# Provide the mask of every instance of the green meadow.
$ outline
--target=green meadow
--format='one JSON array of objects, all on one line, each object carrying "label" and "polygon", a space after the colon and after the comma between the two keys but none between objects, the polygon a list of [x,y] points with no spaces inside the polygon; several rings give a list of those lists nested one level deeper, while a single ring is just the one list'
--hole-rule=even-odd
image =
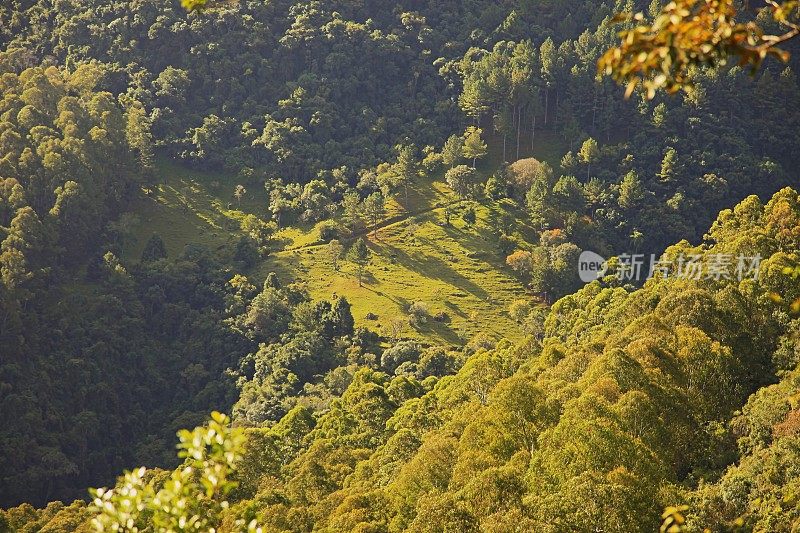
[{"label": "green meadow", "polygon": [[[407,202],[404,192],[387,201],[387,216],[374,227],[361,232],[371,252],[360,287],[356,266],[343,259],[335,271],[326,247],[319,237],[318,225],[297,224],[281,229],[275,236],[276,249],[245,274],[257,285],[273,270],[284,283],[303,282],[314,298],[329,298],[334,294],[345,295],[352,305],[357,324],[377,331],[388,338],[413,338],[432,343],[463,344],[480,332],[496,338],[521,339],[520,327],[508,316],[507,308],[512,301],[532,297],[506,264],[497,244],[500,224],[506,224],[523,247],[538,236],[526,222],[526,212],[509,200],[491,203],[460,201],[444,182],[441,174],[429,179],[419,178],[409,190]],[[164,240],[169,256],[179,255],[187,245],[201,245],[217,253],[223,261],[231,261],[234,245],[241,234],[239,223],[247,213],[269,220],[267,195],[261,186],[243,184],[248,190],[239,201],[232,194],[238,182],[235,175],[191,169],[163,159],[159,163],[159,184],[140,196],[134,205],[124,252],[125,261],[137,261],[148,238],[155,232]],[[541,135],[534,155],[553,164],[561,151],[560,139],[553,135]],[[408,307],[416,301],[427,306],[431,318],[415,328],[408,325]],[[478,167],[484,172],[498,164],[503,157],[496,138],[492,139],[490,156]],[[461,217],[470,204],[476,211],[476,222],[470,226]],[[448,209],[450,224],[444,223]],[[342,238],[346,246],[353,240]],[[530,155],[528,146],[523,155]]]}]

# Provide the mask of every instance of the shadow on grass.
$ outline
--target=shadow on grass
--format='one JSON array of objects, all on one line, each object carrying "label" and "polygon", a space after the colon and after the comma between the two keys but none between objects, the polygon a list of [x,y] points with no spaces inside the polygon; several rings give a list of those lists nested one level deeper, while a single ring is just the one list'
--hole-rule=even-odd
[{"label": "shadow on grass", "polygon": [[448,326],[447,324],[431,320],[421,327],[415,328],[416,332],[424,336],[427,334],[435,336],[451,345],[460,346],[464,345],[464,341],[459,334]]},{"label": "shadow on grass", "polygon": [[444,305],[449,309],[456,315],[460,317],[465,319],[469,316],[460,309],[460,308],[450,301],[446,300],[445,302],[444,300]]},{"label": "shadow on grass", "polygon": [[391,257],[395,262],[408,269],[430,279],[442,281],[460,288],[483,300],[488,298],[489,294],[482,288],[463,275],[458,272],[445,262],[435,257],[418,255],[411,255],[399,248],[386,243],[370,243],[369,246],[378,253],[387,257]]}]

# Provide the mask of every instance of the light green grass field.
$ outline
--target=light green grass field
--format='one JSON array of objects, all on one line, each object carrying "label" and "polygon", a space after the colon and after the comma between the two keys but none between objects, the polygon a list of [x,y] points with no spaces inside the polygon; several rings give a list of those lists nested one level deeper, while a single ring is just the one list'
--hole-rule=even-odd
[{"label": "light green grass field", "polygon": [[[471,227],[460,218],[469,203],[459,201],[439,176],[430,180],[420,178],[409,191],[408,201],[402,191],[387,203],[387,215],[376,230],[364,235],[372,254],[360,287],[355,265],[341,259],[338,272],[334,270],[316,227],[309,225],[284,228],[275,236],[286,248],[272,254],[245,275],[258,284],[273,270],[284,283],[303,282],[315,299],[329,299],[333,294],[344,295],[350,301],[357,325],[367,327],[385,335],[460,346],[480,331],[498,338],[519,339],[522,335],[518,325],[508,316],[507,309],[512,300],[530,297],[521,283],[505,264],[497,244],[500,219],[509,220],[520,243],[531,242],[537,238],[536,232],[527,224],[525,213],[508,200],[487,205],[474,203],[478,221]],[[161,159],[158,169],[162,183],[149,195],[141,195],[132,208],[138,219],[132,230],[134,237],[125,247],[123,259],[130,262],[137,261],[149,236],[157,232],[164,240],[170,258],[176,256],[189,244],[200,244],[216,251],[224,261],[230,260],[234,244],[240,235],[239,222],[247,213],[268,218],[266,192],[260,187],[251,187],[239,203],[232,194],[237,182],[235,176],[194,170]],[[432,319],[415,329],[408,324],[408,306],[414,302],[423,302],[433,315],[441,314],[441,321]],[[535,155],[547,161],[560,157],[556,140],[543,135]],[[496,140],[490,138],[492,149],[482,167],[486,173],[502,156],[498,153]],[[450,225],[443,224],[446,205],[451,210]],[[368,320],[367,314],[374,314],[378,319]]]},{"label": "light green grass field", "polygon": [[[329,298],[334,294],[345,295],[351,303],[357,324],[375,329],[387,336],[395,334],[401,322],[407,322],[407,310],[412,302],[425,303],[432,315],[443,312],[447,318],[442,323],[432,319],[417,330],[405,325],[401,329],[402,337],[426,339],[440,343],[461,344],[480,331],[502,338],[519,339],[519,328],[508,316],[506,310],[513,300],[527,297],[525,289],[504,264],[504,257],[499,253],[492,218],[507,213],[519,222],[517,232],[520,240],[533,238],[534,231],[520,221],[520,214],[508,203],[477,207],[477,223],[470,227],[460,218],[467,204],[459,204],[452,206],[451,226],[444,226],[444,208],[437,208],[390,224],[367,236],[371,257],[363,277],[363,286],[359,286],[356,266],[341,260],[339,271],[335,271],[325,245],[317,245],[283,251],[273,255],[260,268],[258,279],[273,270],[283,279],[296,279],[306,283],[312,295],[319,298]],[[365,318],[370,312],[379,318],[371,321]]]}]

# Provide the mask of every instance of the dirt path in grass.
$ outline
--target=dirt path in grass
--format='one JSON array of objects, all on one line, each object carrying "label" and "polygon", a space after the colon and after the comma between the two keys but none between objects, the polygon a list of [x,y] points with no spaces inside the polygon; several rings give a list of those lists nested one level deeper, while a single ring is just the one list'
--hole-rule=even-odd
[{"label": "dirt path in grass", "polygon": [[[443,209],[463,202],[467,200],[455,200],[414,211],[407,211],[399,215],[385,219],[376,225],[362,229],[343,240],[349,241],[369,234],[391,226],[397,225],[407,221],[408,219]],[[291,253],[320,247],[326,245],[326,242],[320,240],[293,248],[288,248],[275,253],[275,255],[285,255]]]}]

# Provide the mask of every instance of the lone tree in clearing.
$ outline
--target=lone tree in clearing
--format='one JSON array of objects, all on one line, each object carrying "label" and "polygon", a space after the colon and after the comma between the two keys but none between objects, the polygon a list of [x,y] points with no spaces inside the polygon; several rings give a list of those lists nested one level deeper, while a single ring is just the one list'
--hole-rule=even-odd
[{"label": "lone tree in clearing", "polygon": [[418,164],[416,156],[416,150],[414,146],[410,145],[398,146],[398,158],[393,170],[394,170],[396,183],[398,187],[403,187],[404,191],[405,207],[408,208],[408,198],[409,186],[416,178],[419,172]]},{"label": "lone tree in clearing", "polygon": [[369,261],[370,252],[363,238],[359,238],[352,246],[348,252],[347,259],[356,265],[358,274],[359,287],[363,287],[363,273],[365,268]]},{"label": "lone tree in clearing", "polygon": [[462,199],[469,196],[477,180],[477,175],[475,170],[465,165],[459,165],[448,170],[445,175],[445,179],[449,187]]},{"label": "lone tree in clearing", "polygon": [[336,239],[332,239],[326,247],[326,253],[331,263],[332,267],[334,271],[339,271],[339,260],[343,253],[344,248],[340,242]]},{"label": "lone tree in clearing", "polygon": [[385,198],[382,193],[378,191],[371,194],[365,199],[363,203],[365,212],[373,229],[373,235],[377,235],[379,222],[386,214]]}]

